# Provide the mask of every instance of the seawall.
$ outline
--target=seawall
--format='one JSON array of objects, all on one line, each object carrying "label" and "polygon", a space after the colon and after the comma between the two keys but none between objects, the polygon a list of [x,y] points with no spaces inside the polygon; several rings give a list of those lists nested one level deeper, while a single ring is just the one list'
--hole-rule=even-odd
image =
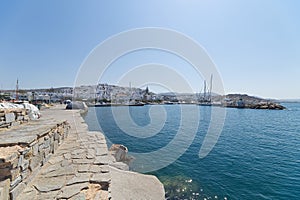
[{"label": "seawall", "polygon": [[0,174],[0,200],[15,199],[106,199],[164,199],[164,188],[160,181],[154,176],[141,174],[117,169],[116,167],[124,165],[123,163],[116,162],[115,158],[109,153],[104,135],[100,132],[91,132],[82,118],[78,110],[66,110],[61,106],[56,106],[52,108],[42,111],[42,119],[35,121],[31,121],[25,124],[0,132]]}]

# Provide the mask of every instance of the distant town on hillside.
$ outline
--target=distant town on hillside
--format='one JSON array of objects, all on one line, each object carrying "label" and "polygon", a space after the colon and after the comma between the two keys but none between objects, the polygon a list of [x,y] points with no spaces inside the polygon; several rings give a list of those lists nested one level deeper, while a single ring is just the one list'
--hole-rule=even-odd
[{"label": "distant town on hillside", "polygon": [[[65,87],[41,89],[19,89],[18,87],[14,90],[4,90],[0,91],[0,100],[13,102],[20,101],[38,102],[47,103],[61,103],[67,100],[78,101],[84,101],[88,104],[126,104],[129,102],[148,104],[198,104],[201,99],[208,94],[202,93],[196,93],[192,94],[188,93],[163,93],[157,94],[151,91],[151,88],[147,87],[145,89],[130,87],[124,87],[102,83],[95,85],[74,87]],[[282,102],[278,100],[265,99],[244,94],[235,94],[219,95],[214,93],[210,93],[210,100],[211,104],[227,107],[236,107],[242,100],[242,105],[251,108],[265,108],[270,109],[270,105],[274,105],[273,102]]]}]

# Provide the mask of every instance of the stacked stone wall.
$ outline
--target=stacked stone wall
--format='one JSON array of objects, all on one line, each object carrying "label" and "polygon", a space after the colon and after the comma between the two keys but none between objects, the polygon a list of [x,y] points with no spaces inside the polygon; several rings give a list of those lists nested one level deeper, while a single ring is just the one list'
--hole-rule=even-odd
[{"label": "stacked stone wall", "polygon": [[28,110],[24,109],[16,108],[12,109],[0,109],[0,129],[5,128],[10,128],[8,127],[19,125],[29,121]]},{"label": "stacked stone wall", "polygon": [[[0,199],[2,200],[15,199],[26,186],[43,165],[47,162],[51,155],[54,154],[58,147],[68,135],[70,125],[65,121],[57,123],[50,125],[45,124],[41,125],[33,124],[27,129],[28,133],[24,134],[24,131],[20,130],[11,130],[4,132],[0,132],[0,140],[7,135],[12,136],[12,138],[4,139],[0,142]],[[15,142],[13,139],[15,137]]]}]

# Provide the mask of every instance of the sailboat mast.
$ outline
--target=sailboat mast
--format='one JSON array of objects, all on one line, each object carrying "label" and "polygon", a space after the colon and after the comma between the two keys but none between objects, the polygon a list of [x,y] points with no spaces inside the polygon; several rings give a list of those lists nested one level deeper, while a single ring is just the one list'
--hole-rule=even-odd
[{"label": "sailboat mast", "polygon": [[212,87],[212,82],[213,76],[211,73],[210,84],[209,97],[210,102],[211,101]]},{"label": "sailboat mast", "polygon": [[129,82],[130,93],[128,105],[132,100],[132,89],[131,82]]},{"label": "sailboat mast", "polygon": [[203,97],[205,100],[206,96],[206,81],[204,79],[204,92]]}]

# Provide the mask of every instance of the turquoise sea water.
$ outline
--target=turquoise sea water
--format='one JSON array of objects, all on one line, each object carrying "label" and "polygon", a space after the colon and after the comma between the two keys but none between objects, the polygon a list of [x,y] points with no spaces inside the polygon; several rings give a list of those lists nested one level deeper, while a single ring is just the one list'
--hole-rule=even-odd
[{"label": "turquoise sea water", "polygon": [[[200,124],[194,140],[185,153],[174,162],[164,168],[150,173],[155,175],[164,183],[168,199],[276,199],[300,199],[300,104],[294,103],[283,104],[289,109],[283,111],[222,108],[226,110],[226,117],[221,136],[212,151],[205,158],[200,159],[198,154],[209,124],[211,107],[201,107],[194,105],[182,105],[191,110],[199,109],[200,115]],[[181,115],[180,105],[164,105],[166,121],[158,134],[145,138],[139,138],[126,134],[124,130],[120,129],[115,120],[110,107],[90,108],[89,112],[85,118],[90,130],[102,130],[111,143],[121,143],[128,147],[129,152],[142,153],[155,151],[169,144],[175,136],[180,125]],[[130,107],[129,110],[132,120],[141,127],[146,126],[153,121],[149,114],[150,105],[141,107]],[[193,125],[192,119],[190,123],[183,127],[188,136],[189,126]],[[157,161],[163,160],[168,155],[163,155]],[[164,117],[164,115],[151,115],[158,117]],[[144,161],[144,166],[151,162]],[[133,162],[132,167],[134,171],[135,166]],[[115,109],[125,109],[121,107]]]}]

